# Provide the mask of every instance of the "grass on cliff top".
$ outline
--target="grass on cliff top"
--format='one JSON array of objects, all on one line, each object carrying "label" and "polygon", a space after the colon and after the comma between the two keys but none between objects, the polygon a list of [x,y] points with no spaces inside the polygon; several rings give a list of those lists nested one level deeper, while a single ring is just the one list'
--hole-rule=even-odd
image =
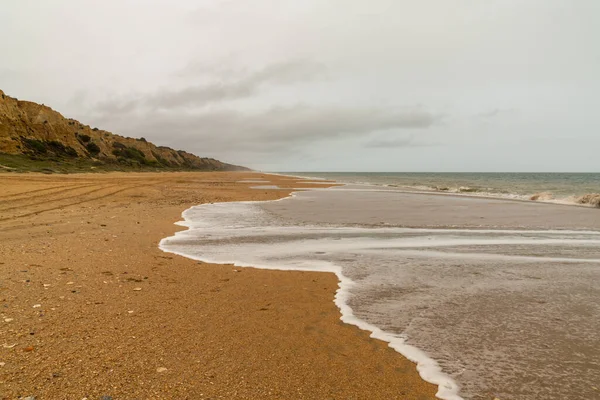
[{"label": "grass on cliff top", "polygon": [[143,165],[132,163],[129,165],[122,163],[113,163],[81,158],[68,159],[66,158],[38,158],[34,159],[25,155],[12,155],[0,153],[0,173],[15,173],[34,172],[50,174],[55,173],[64,174],[73,173],[96,172],[123,171],[176,171],[191,170],[184,168],[178,168],[152,165]]}]

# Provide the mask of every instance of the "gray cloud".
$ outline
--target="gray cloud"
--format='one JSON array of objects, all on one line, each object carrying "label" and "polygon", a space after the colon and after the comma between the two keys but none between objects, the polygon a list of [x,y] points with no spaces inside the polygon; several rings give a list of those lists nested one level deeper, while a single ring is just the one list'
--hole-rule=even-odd
[{"label": "gray cloud", "polygon": [[[136,109],[171,109],[183,107],[201,107],[209,104],[252,97],[257,94],[266,85],[286,85],[318,79],[324,76],[325,69],[323,65],[302,60],[293,60],[285,62],[271,64],[259,70],[249,73],[228,71],[229,80],[220,80],[215,82],[199,85],[192,85],[176,90],[165,89],[149,94],[140,94],[134,95],[129,98],[113,99],[101,102],[96,107],[97,111],[111,114],[118,113],[129,113]],[[206,75],[213,75],[214,69],[210,67],[204,67],[192,64],[182,70],[185,77],[193,74]]]},{"label": "gray cloud", "polygon": [[476,115],[476,117],[485,119],[489,119],[508,114],[512,114],[516,112],[516,110],[511,108],[507,109],[501,109],[497,108],[490,111],[480,113]]},{"label": "gray cloud", "polygon": [[411,136],[399,138],[375,138],[365,143],[364,147],[369,148],[390,148],[413,147],[425,147],[434,146],[430,143],[416,142],[413,134]]},{"label": "gray cloud", "polygon": [[12,69],[0,67],[0,79],[8,79],[14,77],[18,76],[18,72]]},{"label": "gray cloud", "polygon": [[419,109],[393,109],[322,107],[302,105],[289,107],[274,107],[262,112],[254,113],[245,113],[234,110],[220,110],[198,113],[175,112],[146,115],[142,118],[129,117],[118,121],[112,120],[97,121],[96,123],[114,124],[122,134],[130,136],[141,136],[163,142],[165,137],[173,138],[179,147],[200,148],[214,152],[219,152],[234,146],[238,150],[265,152],[288,150],[307,144],[313,144],[320,141],[344,139],[368,134],[382,130],[416,128],[426,128],[436,123],[439,118],[429,112]]},{"label": "gray cloud", "polygon": [[[467,0],[374,0],[370,2],[355,0],[259,0],[248,2],[229,0],[177,0],[155,0],[147,2],[108,0],[102,2],[62,0],[54,7],[37,7],[34,0],[4,2],[0,16],[0,36],[15,39],[0,41],[0,88],[12,96],[47,104],[67,116],[128,136],[143,136],[155,142],[254,167],[268,166],[272,170],[299,170],[306,167],[300,153],[314,156],[312,169],[359,170],[472,170],[599,171],[600,165],[596,153],[600,143],[598,110],[600,47],[596,43],[600,27],[597,20],[600,4],[597,0],[509,0],[486,2]],[[400,157],[384,148],[399,149],[410,146]],[[423,109],[402,108],[423,103]],[[111,26],[99,35],[98,26]]]},{"label": "gray cloud", "polygon": [[266,86],[291,86],[288,95],[300,84],[323,78],[327,69],[319,64],[302,60],[292,60],[268,65],[252,72],[228,70],[225,81],[221,70],[209,65],[190,63],[177,75],[181,78],[200,77],[218,81],[208,84],[189,86],[179,90],[162,90],[149,94],[133,95],[128,98],[116,98],[96,106],[92,112],[94,124],[101,126],[127,136],[144,137],[158,143],[190,150],[198,153],[218,156],[235,148],[236,153],[263,155],[310,153],[309,148],[316,143],[338,141],[369,135],[378,131],[427,128],[439,121],[440,117],[421,107],[399,107],[345,106],[326,104],[296,104],[281,106],[272,106],[253,112],[243,111],[235,107],[224,107],[226,101],[256,97]]}]

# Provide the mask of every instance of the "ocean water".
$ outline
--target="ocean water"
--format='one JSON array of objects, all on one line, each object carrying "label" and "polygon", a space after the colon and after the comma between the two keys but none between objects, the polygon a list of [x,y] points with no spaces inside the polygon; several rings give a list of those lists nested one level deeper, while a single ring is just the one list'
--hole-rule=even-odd
[{"label": "ocean water", "polygon": [[181,224],[189,228],[161,241],[161,249],[203,261],[265,268],[335,272],[341,281],[335,300],[342,313],[342,320],[373,332],[373,336],[386,341],[397,351],[416,362],[421,377],[439,386],[438,397],[444,399],[566,399],[579,400],[600,399],[600,228],[600,210],[595,208],[433,193],[410,193],[385,183],[380,185],[356,185],[297,192],[292,196],[278,201],[204,204],[185,210]]},{"label": "ocean water", "polygon": [[344,173],[292,172],[291,175],[332,180],[345,183],[362,184],[403,188],[408,190],[456,193],[463,193],[471,195],[529,200],[536,195],[538,201],[573,204],[583,203],[595,206],[600,206],[600,195],[591,197],[586,195],[600,194],[600,173]]}]

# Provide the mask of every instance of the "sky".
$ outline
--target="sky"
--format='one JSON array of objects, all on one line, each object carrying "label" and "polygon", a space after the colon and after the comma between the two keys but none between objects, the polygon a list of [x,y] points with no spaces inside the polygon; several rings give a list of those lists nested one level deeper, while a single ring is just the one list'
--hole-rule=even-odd
[{"label": "sky", "polygon": [[600,172],[600,0],[180,0],[3,0],[0,15],[0,88],[8,95],[49,105],[64,115],[123,136],[142,137],[156,143],[264,171],[285,171]]}]

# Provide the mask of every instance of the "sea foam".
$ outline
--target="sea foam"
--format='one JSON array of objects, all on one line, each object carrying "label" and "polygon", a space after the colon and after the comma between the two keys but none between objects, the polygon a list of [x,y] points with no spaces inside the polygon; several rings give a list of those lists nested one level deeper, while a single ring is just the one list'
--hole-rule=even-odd
[{"label": "sea foam", "polygon": [[[174,236],[163,239],[159,244],[159,248],[164,251],[207,263],[230,264],[240,267],[252,267],[261,269],[290,270],[334,273],[338,277],[339,287],[336,292],[334,300],[341,313],[341,320],[345,323],[356,326],[360,329],[371,332],[371,337],[389,343],[390,347],[408,359],[417,364],[417,369],[421,377],[426,381],[438,386],[437,397],[444,400],[463,400],[459,393],[459,386],[455,381],[442,371],[438,363],[421,350],[406,343],[406,339],[395,334],[387,332],[355,316],[352,308],[348,305],[349,291],[356,283],[342,273],[342,268],[330,262],[313,260],[283,263],[279,262],[271,263],[263,259],[251,257],[243,258],[229,258],[231,253],[226,251],[220,254],[203,254],[202,247],[196,248],[200,252],[187,251],[172,243],[189,236],[191,231],[201,231],[210,237],[212,232],[224,228],[238,230],[246,227],[239,224],[240,219],[256,218],[261,219],[258,210],[246,206],[262,202],[230,202],[198,205],[186,210],[182,214],[183,220],[175,224],[186,227],[188,231],[176,232]],[[253,234],[259,235],[264,234],[267,227],[255,227]],[[237,252],[236,256],[243,257],[244,252]],[[275,202],[285,199],[269,200]],[[296,193],[292,193],[289,197],[293,197]]]},{"label": "sea foam", "polygon": [[[584,229],[572,222],[594,214],[596,210],[432,195],[411,195],[370,188],[317,189],[296,193],[289,197],[269,202],[243,202],[204,204],[186,210],[179,225],[189,228],[161,241],[160,249],[201,261],[269,269],[334,272],[340,281],[335,300],[345,322],[371,332],[372,337],[388,342],[392,348],[416,363],[422,379],[437,385],[439,398],[454,400],[492,392],[499,398],[539,399],[589,399],[590,386],[585,384],[594,380],[593,351],[585,359],[578,355],[557,353],[557,349],[570,347],[573,340],[581,340],[582,346],[594,346],[599,341],[595,317],[583,318],[572,310],[581,309],[590,314],[597,294],[594,286],[588,284],[597,280],[600,261],[600,231]],[[547,223],[559,211],[572,216],[564,218],[575,230],[532,229],[521,226],[524,218],[517,218],[518,229],[499,229],[490,214],[484,219],[492,228],[473,229],[387,226],[380,221],[398,221],[423,214],[433,221],[439,220],[451,206],[450,217],[468,211],[478,221],[482,212],[497,208],[500,220],[505,220],[504,209],[523,210],[530,216],[534,208],[543,214],[538,217]],[[520,385],[532,376],[548,381],[541,387],[529,384],[524,390]],[[566,345],[561,342],[566,335],[571,338]],[[573,370],[579,364],[583,369]]]}]

